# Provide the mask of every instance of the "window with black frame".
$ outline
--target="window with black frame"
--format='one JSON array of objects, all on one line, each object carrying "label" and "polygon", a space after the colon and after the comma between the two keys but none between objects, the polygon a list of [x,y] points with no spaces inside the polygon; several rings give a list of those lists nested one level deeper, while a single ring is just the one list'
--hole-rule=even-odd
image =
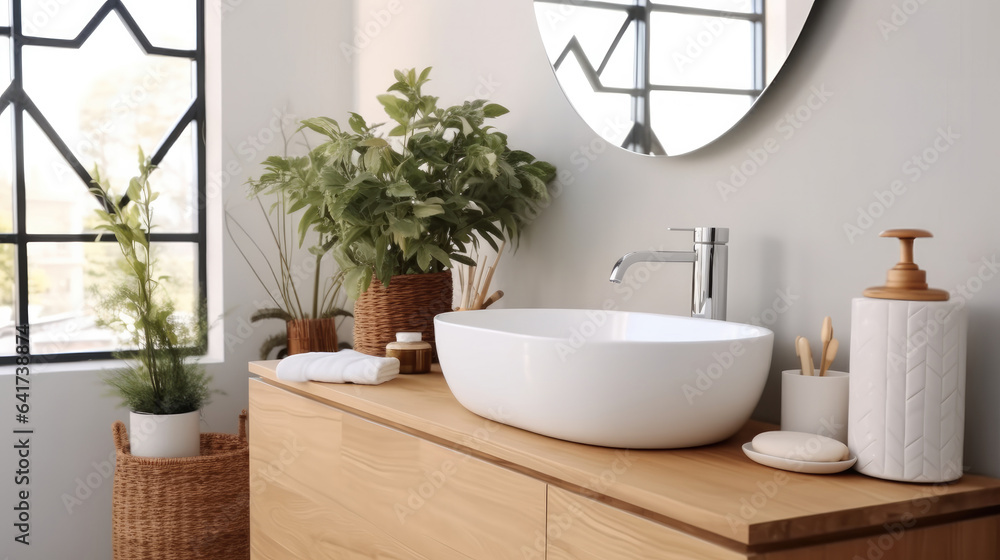
[{"label": "window with black frame", "polygon": [[535,0],[535,11],[545,49],[564,91],[585,121],[602,137],[631,151],[657,155],[686,153],[713,140],[744,115],[763,90],[769,78],[765,69],[765,0]]},{"label": "window with black frame", "polygon": [[193,317],[204,299],[206,281],[205,142],[204,0],[173,0],[164,3],[145,0],[75,0],[71,3],[36,0],[0,0],[0,253],[0,365],[14,363],[16,327],[29,325],[33,360],[59,362],[109,358],[125,344],[120,336],[98,324],[95,309],[100,289],[116,280],[119,250],[113,236],[97,237],[95,210],[102,204],[89,190],[94,166],[119,197],[124,194],[130,178],[137,174],[139,146],[157,167],[149,179],[160,196],[154,203],[154,228],[150,240],[161,270],[170,271],[164,282],[179,312]]}]

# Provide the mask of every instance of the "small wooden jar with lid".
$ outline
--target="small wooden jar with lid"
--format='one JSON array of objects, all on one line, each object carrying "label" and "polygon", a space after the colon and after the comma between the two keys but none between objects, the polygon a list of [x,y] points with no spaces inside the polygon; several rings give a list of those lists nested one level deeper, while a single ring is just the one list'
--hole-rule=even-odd
[{"label": "small wooden jar with lid", "polygon": [[418,332],[397,332],[396,337],[396,342],[390,342],[386,347],[386,357],[394,357],[400,361],[400,374],[409,374],[426,373],[430,371],[432,358],[432,347],[430,343],[422,340],[422,334]]}]

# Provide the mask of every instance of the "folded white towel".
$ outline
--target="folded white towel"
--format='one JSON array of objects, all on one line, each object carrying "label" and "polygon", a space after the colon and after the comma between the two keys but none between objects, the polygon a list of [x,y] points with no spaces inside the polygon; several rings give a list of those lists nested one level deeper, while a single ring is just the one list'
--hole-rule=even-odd
[{"label": "folded white towel", "polygon": [[399,376],[400,365],[398,359],[374,357],[351,350],[342,350],[338,352],[315,352],[292,355],[281,360],[277,366],[276,372],[279,379],[293,381],[313,381],[378,385]]}]

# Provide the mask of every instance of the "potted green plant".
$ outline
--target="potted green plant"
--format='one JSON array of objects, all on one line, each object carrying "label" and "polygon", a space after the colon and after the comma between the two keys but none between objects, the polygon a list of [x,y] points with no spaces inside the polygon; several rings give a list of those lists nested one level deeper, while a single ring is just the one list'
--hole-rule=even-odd
[{"label": "potted green plant", "polygon": [[[273,319],[281,320],[285,325],[285,332],[269,336],[260,347],[260,359],[268,359],[275,351],[279,359],[287,355],[309,352],[330,352],[351,346],[338,340],[338,330],[344,319],[353,315],[344,308],[346,301],[342,283],[343,273],[324,274],[324,265],[329,253],[311,250],[308,258],[299,258],[296,241],[297,213],[288,212],[288,199],[283,189],[276,189],[273,203],[266,209],[261,194],[255,197],[266,228],[259,229],[270,242],[270,251],[255,239],[254,235],[228,213],[225,220],[226,229],[236,248],[261,286],[265,289],[272,305],[258,309],[249,317],[252,323]],[[300,181],[314,171],[298,164],[301,158],[287,158],[294,163],[281,177],[265,177],[261,179],[276,183]]]},{"label": "potted green plant", "polygon": [[119,353],[126,365],[106,374],[105,379],[130,412],[130,446],[132,455],[152,457],[184,457],[200,455],[199,411],[211,395],[210,380],[202,366],[193,359],[203,345],[204,313],[192,321],[180,318],[162,284],[166,278],[159,273],[150,242],[153,215],[152,206],[158,195],[150,186],[149,175],[154,167],[139,149],[139,175],[131,179],[126,192],[129,203],[122,205],[102,183],[98,170],[93,170],[94,191],[105,204],[105,208],[96,211],[100,221],[96,229],[114,234],[122,254],[119,264],[122,278],[102,294],[99,310],[102,324],[115,328],[127,338],[135,350]]},{"label": "potted green plant", "polygon": [[[291,211],[304,210],[299,226],[301,239],[310,228],[326,241],[314,250],[331,251],[344,274],[344,287],[351,298],[356,298],[354,340],[357,351],[384,356],[384,346],[401,330],[419,331],[433,344],[433,315],[452,309],[451,268],[457,263],[476,265],[468,253],[483,240],[496,250],[504,238],[516,243],[521,229],[548,197],[547,183],[555,177],[555,168],[528,153],[508,148],[507,136],[485,123],[508,112],[501,106],[481,99],[439,109],[438,98],[423,93],[431,68],[395,72],[395,82],[378,99],[390,120],[389,124],[372,124],[353,112],[346,131],[333,119],[322,117],[302,120],[302,126],[321,135],[325,140],[300,160],[272,156],[264,162],[268,172],[252,184],[253,192],[282,192],[287,194]],[[282,180],[300,165],[315,171],[297,182]]]}]

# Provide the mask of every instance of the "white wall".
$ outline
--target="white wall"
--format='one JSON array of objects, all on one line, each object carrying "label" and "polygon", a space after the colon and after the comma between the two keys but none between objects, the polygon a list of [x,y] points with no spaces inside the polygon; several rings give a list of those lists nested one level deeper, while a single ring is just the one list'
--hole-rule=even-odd
[{"label": "white wall", "polygon": [[[271,130],[276,112],[290,115],[289,129],[298,118],[317,113],[342,113],[350,108],[352,66],[339,50],[340,41],[348,38],[352,21],[349,3],[319,3],[300,0],[279,3],[226,0],[211,13],[222,20],[221,55],[221,148],[216,155],[216,172],[210,178],[209,195],[218,211],[223,205],[239,217],[244,225],[254,228],[258,212],[246,202],[244,182],[259,171],[258,163],[271,153],[281,153],[281,142]],[[55,371],[54,367],[37,366],[32,373],[32,421],[34,429],[31,453],[31,546],[14,544],[13,517],[14,496],[13,473],[16,461],[12,447],[14,376],[0,374],[0,402],[5,413],[0,418],[0,425],[6,435],[0,454],[0,559],[45,560],[76,558],[84,560],[111,559],[111,495],[113,464],[111,422],[128,416],[107,393],[96,370]],[[208,366],[216,388],[225,391],[206,408],[202,431],[236,433],[238,412],[247,406],[247,362],[256,358],[261,340],[281,325],[252,328],[246,320],[263,294],[227,240],[223,250],[217,211],[213,233],[220,236],[209,257],[214,279],[223,281],[224,300],[225,360]],[[82,501],[67,511],[62,495],[75,496],[79,485]],[[217,90],[220,80],[217,44],[214,63],[209,69]],[[216,113],[215,132],[219,133],[219,117]],[[97,489],[86,488],[88,479]]]},{"label": "white wall", "polygon": [[[470,96],[487,96],[512,110],[497,123],[514,145],[556,164],[566,174],[561,192],[524,238],[519,253],[502,264],[496,286],[506,291],[505,306],[596,307],[609,299],[623,309],[687,314],[690,268],[662,267],[630,298],[607,282],[612,263],[626,251],[655,247],[684,248],[683,235],[664,232],[667,226],[713,225],[731,227],[730,320],[749,321],[771,309],[779,291],[793,294],[795,302],[770,325],[777,337],[770,380],[757,412],[759,419],[778,420],[778,371],[796,367],[792,341],[799,334],[817,338],[822,317],[831,314],[837,335],[845,345],[834,366],[847,369],[851,298],[868,286],[881,284],[898,255],[895,240],[879,239],[877,232],[896,226],[932,229],[937,238],[918,242],[916,256],[933,286],[951,290],[967,282],[978,289],[970,301],[966,464],[972,471],[1000,476],[1000,407],[1000,347],[992,342],[1000,325],[1000,275],[982,283],[975,279],[984,262],[1000,254],[995,145],[1000,116],[993,94],[1000,86],[1000,38],[993,28],[1000,5],[990,0],[921,2],[898,0],[825,2],[818,23],[753,113],[720,141],[677,159],[644,157],[608,147],[589,130],[565,100],[545,58],[530,1],[426,0],[404,2],[402,12],[362,53],[357,91],[359,108],[372,121],[379,109],[373,97],[391,83],[392,68],[435,66],[428,89],[449,104]],[[897,178],[907,189],[858,236],[848,239],[843,224],[856,224],[859,209],[878,203],[873,191],[886,191]],[[766,159],[736,192],[724,199],[716,186],[771,140],[779,149]],[[959,138],[916,180],[906,163],[933,145],[939,129],[952,130]],[[363,23],[389,4],[387,0],[357,0],[355,20]],[[786,115],[798,113],[809,119],[791,129]],[[879,21],[894,24],[898,29],[883,36]],[[812,93],[821,89],[832,93],[824,103]],[[895,3],[916,13],[893,15]]]}]

